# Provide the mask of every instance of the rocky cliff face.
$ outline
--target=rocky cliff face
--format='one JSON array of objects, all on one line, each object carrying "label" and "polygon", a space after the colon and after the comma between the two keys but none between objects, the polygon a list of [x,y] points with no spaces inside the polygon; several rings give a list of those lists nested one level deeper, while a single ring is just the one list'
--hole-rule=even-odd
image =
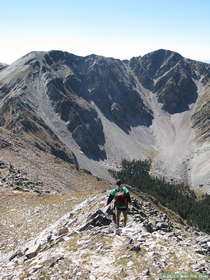
[{"label": "rocky cliff face", "polygon": [[[208,235],[184,224],[182,220],[172,212],[168,212],[159,205],[154,204],[153,200],[143,194],[138,194],[138,200],[133,193],[132,206],[129,213],[129,221],[127,227],[121,227],[117,234],[108,209],[104,206],[105,194],[100,193],[84,201],[54,223],[49,226],[29,241],[24,243],[18,248],[6,254],[2,254],[0,258],[0,278],[5,279],[82,279],[127,279],[131,280],[146,279],[160,279],[162,273],[197,273],[197,276],[209,277],[210,273],[209,267],[210,245],[210,240]],[[35,213],[41,209],[34,209]]]},{"label": "rocky cliff face", "polygon": [[148,54],[143,57],[139,59],[137,58],[135,64],[135,59],[132,59],[131,64],[132,68],[136,74],[136,75],[141,77],[142,85],[157,94],[159,102],[163,104],[163,109],[167,112],[171,114],[180,113],[189,110],[189,105],[195,102],[197,98],[197,88],[193,80],[192,71],[193,71],[188,62],[179,54],[164,50],[158,50],[158,51]]},{"label": "rocky cliff face", "polygon": [[[209,154],[209,125],[208,121],[209,103],[209,84],[210,68],[209,64],[197,62],[187,59],[176,53],[165,50],[159,50],[140,57],[135,57],[129,61],[125,61],[93,55],[81,57],[61,51],[39,52],[33,52],[20,59],[0,72],[0,125],[13,131],[22,137],[31,141],[39,147],[74,162],[76,157],[80,166],[101,177],[110,177],[106,168],[117,168],[122,158],[133,159],[139,159],[151,158],[153,162],[153,174],[159,176],[165,175],[170,179],[182,180],[195,187],[204,186],[203,191],[209,191],[209,179],[207,158]],[[195,174],[195,168],[200,170]]]}]

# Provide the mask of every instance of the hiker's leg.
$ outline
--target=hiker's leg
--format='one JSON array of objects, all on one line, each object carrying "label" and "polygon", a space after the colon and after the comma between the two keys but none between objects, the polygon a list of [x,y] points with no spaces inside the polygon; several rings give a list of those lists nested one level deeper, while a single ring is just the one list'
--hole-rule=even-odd
[{"label": "hiker's leg", "polygon": [[112,214],[113,221],[116,225],[116,208],[114,208]]},{"label": "hiker's leg", "polygon": [[123,212],[124,220],[124,226],[126,226],[127,222],[127,211],[128,213],[127,209],[123,211],[121,212]]},{"label": "hiker's leg", "polygon": [[117,227],[119,227],[120,217],[121,212],[118,208],[117,210],[117,214],[116,221]]}]

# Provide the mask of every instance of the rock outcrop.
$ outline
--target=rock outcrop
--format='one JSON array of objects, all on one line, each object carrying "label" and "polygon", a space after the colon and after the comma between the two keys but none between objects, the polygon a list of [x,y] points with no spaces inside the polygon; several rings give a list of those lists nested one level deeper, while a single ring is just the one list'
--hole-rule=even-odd
[{"label": "rock outcrop", "polygon": [[[27,174],[24,174],[24,172],[16,168],[11,164],[6,163],[2,161],[0,161],[0,188],[2,188],[20,191],[27,192],[33,192],[39,194],[50,193],[50,189],[49,189],[45,186],[43,186],[43,182],[37,181],[33,181],[28,178],[27,179]],[[0,144],[1,146],[1,141]]]}]

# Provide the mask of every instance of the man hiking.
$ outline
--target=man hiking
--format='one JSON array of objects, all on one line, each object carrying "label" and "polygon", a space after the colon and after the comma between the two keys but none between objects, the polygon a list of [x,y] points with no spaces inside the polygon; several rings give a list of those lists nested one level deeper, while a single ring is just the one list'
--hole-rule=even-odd
[{"label": "man hiking", "polygon": [[127,188],[122,186],[122,184],[121,180],[118,179],[116,182],[117,186],[117,188],[114,188],[111,192],[109,196],[107,202],[107,206],[114,198],[115,200],[114,205],[114,209],[116,209],[117,210],[116,221],[117,228],[119,228],[120,217],[121,213],[123,213],[124,219],[124,226],[126,226],[127,222],[127,216],[128,208],[128,204],[131,203],[131,200],[129,192]]}]

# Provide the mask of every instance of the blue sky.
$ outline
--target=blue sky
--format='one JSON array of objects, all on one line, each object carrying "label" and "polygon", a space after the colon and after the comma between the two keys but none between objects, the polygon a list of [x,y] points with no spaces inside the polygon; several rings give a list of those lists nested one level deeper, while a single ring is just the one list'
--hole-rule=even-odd
[{"label": "blue sky", "polygon": [[134,56],[141,56],[151,51],[161,48],[168,49],[179,52],[183,56],[198,60],[206,61],[210,61],[210,0],[91,0],[63,0],[57,1],[42,0],[30,1],[22,0],[16,1],[9,0],[1,2],[0,15],[0,62],[10,63],[29,52],[34,50],[45,51],[56,49],[64,50],[79,55],[86,55],[94,53],[100,55],[109,56],[122,59],[129,59]]}]

